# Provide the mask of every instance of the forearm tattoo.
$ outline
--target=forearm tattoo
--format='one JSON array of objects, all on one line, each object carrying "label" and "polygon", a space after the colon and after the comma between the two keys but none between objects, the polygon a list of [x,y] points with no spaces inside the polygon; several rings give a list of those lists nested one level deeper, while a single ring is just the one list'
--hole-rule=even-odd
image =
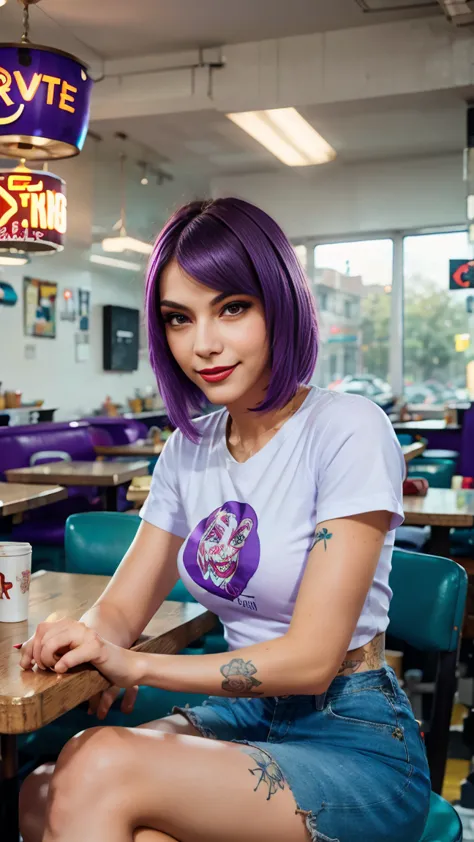
[{"label": "forearm tattoo", "polygon": [[315,546],[322,541],[324,542],[324,549],[327,550],[327,542],[334,536],[329,532],[327,528],[324,528],[318,531],[317,530],[311,549]]},{"label": "forearm tattoo", "polygon": [[245,749],[256,764],[254,768],[250,767],[249,772],[258,778],[257,784],[253,791],[257,791],[261,784],[268,787],[267,794],[267,801],[280,790],[284,790],[286,782],[284,777],[281,771],[271,756],[257,748]]},{"label": "forearm tattoo", "polygon": [[264,691],[258,691],[255,689],[263,683],[254,677],[257,669],[250,660],[247,662],[240,658],[236,658],[231,660],[228,664],[221,666],[220,671],[225,679],[222,684],[223,689],[235,695],[262,695]]}]

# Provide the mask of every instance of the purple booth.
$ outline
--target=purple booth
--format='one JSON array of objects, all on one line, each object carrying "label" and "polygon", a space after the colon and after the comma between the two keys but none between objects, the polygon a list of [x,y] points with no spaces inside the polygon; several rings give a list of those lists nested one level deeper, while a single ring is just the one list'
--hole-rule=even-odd
[{"label": "purple booth", "polygon": [[94,445],[123,445],[131,444],[140,439],[145,439],[148,434],[148,429],[146,425],[138,421],[121,417],[93,416],[82,419],[90,425],[90,435]]},{"label": "purple booth", "polygon": [[[5,479],[5,471],[11,468],[29,467],[34,459],[37,464],[62,458],[60,454],[67,454],[72,460],[85,461],[94,461],[96,457],[93,444],[89,432],[89,425],[85,422],[74,421],[61,423],[48,423],[0,428],[0,478]],[[65,520],[70,514],[102,508],[96,489],[83,487],[70,487],[68,491],[68,499],[28,513],[20,524],[13,526],[10,540],[27,541],[33,544],[63,545]]]}]

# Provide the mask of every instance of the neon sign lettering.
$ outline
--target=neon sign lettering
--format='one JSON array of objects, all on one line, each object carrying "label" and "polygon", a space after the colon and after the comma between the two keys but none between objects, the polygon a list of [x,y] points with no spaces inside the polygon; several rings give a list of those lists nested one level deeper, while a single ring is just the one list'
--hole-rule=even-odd
[{"label": "neon sign lettering", "polygon": [[19,167],[14,170],[0,170],[0,251],[7,242],[11,247],[24,242],[24,250],[34,251],[33,246],[27,244],[41,243],[39,251],[62,249],[63,237],[67,230],[67,202],[64,183],[58,176],[42,171],[36,172],[24,167]]},{"label": "neon sign lettering", "polygon": [[[20,70],[15,70],[12,75],[6,68],[0,67],[0,100],[9,108],[15,109],[12,113],[0,118],[0,125],[12,124],[20,118],[25,108],[25,103],[33,101],[39,90],[41,85],[46,85],[46,105],[54,106],[66,112],[75,113],[75,95],[78,91],[77,87],[58,77],[47,74],[35,72],[28,83]],[[18,104],[19,99],[24,100]]]}]

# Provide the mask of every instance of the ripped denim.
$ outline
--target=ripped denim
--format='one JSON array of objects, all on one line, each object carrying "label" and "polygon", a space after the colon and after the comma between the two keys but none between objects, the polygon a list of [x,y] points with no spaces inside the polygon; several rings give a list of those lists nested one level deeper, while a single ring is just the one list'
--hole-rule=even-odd
[{"label": "ripped denim", "polygon": [[421,839],[429,807],[430,783],[424,744],[406,696],[400,688],[391,667],[335,678],[324,696],[299,696],[252,698],[211,697],[201,705],[191,708],[174,708],[173,712],[183,714],[205,738],[235,742],[258,749],[270,759],[293,793],[296,812],[303,815],[311,842],[417,842]]}]

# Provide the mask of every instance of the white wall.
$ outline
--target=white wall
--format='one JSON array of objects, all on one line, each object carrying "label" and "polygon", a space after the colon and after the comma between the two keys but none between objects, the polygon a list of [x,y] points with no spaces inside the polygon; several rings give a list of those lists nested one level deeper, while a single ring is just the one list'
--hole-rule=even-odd
[{"label": "white wall", "polygon": [[[13,307],[0,307],[0,379],[5,389],[21,389],[25,400],[44,399],[46,407],[59,407],[54,419],[59,420],[80,417],[99,407],[108,394],[114,401],[126,403],[127,398],[133,396],[135,389],[153,385],[155,381],[147,359],[140,361],[138,371],[133,373],[112,373],[103,371],[102,358],[102,305],[115,304],[137,308],[143,313],[143,283],[141,277],[127,272],[115,270],[100,272],[90,271],[87,255],[71,246],[62,254],[33,261],[27,266],[13,269],[3,267],[0,280],[11,283],[18,295],[18,304]],[[76,362],[75,337],[78,323],[57,320],[57,339],[25,337],[23,325],[23,279],[24,275],[55,281],[58,285],[58,317],[62,304],[63,289],[82,287],[91,290],[90,359],[84,362]],[[25,346],[35,346],[35,359],[25,359]]]},{"label": "white wall", "polygon": [[234,195],[259,205],[276,218],[291,239],[310,237],[332,237],[367,233],[463,224],[466,218],[466,194],[462,168],[462,155],[454,155],[341,165],[337,162],[307,171],[288,171],[281,174],[257,174],[214,178],[211,187],[213,197]]}]

